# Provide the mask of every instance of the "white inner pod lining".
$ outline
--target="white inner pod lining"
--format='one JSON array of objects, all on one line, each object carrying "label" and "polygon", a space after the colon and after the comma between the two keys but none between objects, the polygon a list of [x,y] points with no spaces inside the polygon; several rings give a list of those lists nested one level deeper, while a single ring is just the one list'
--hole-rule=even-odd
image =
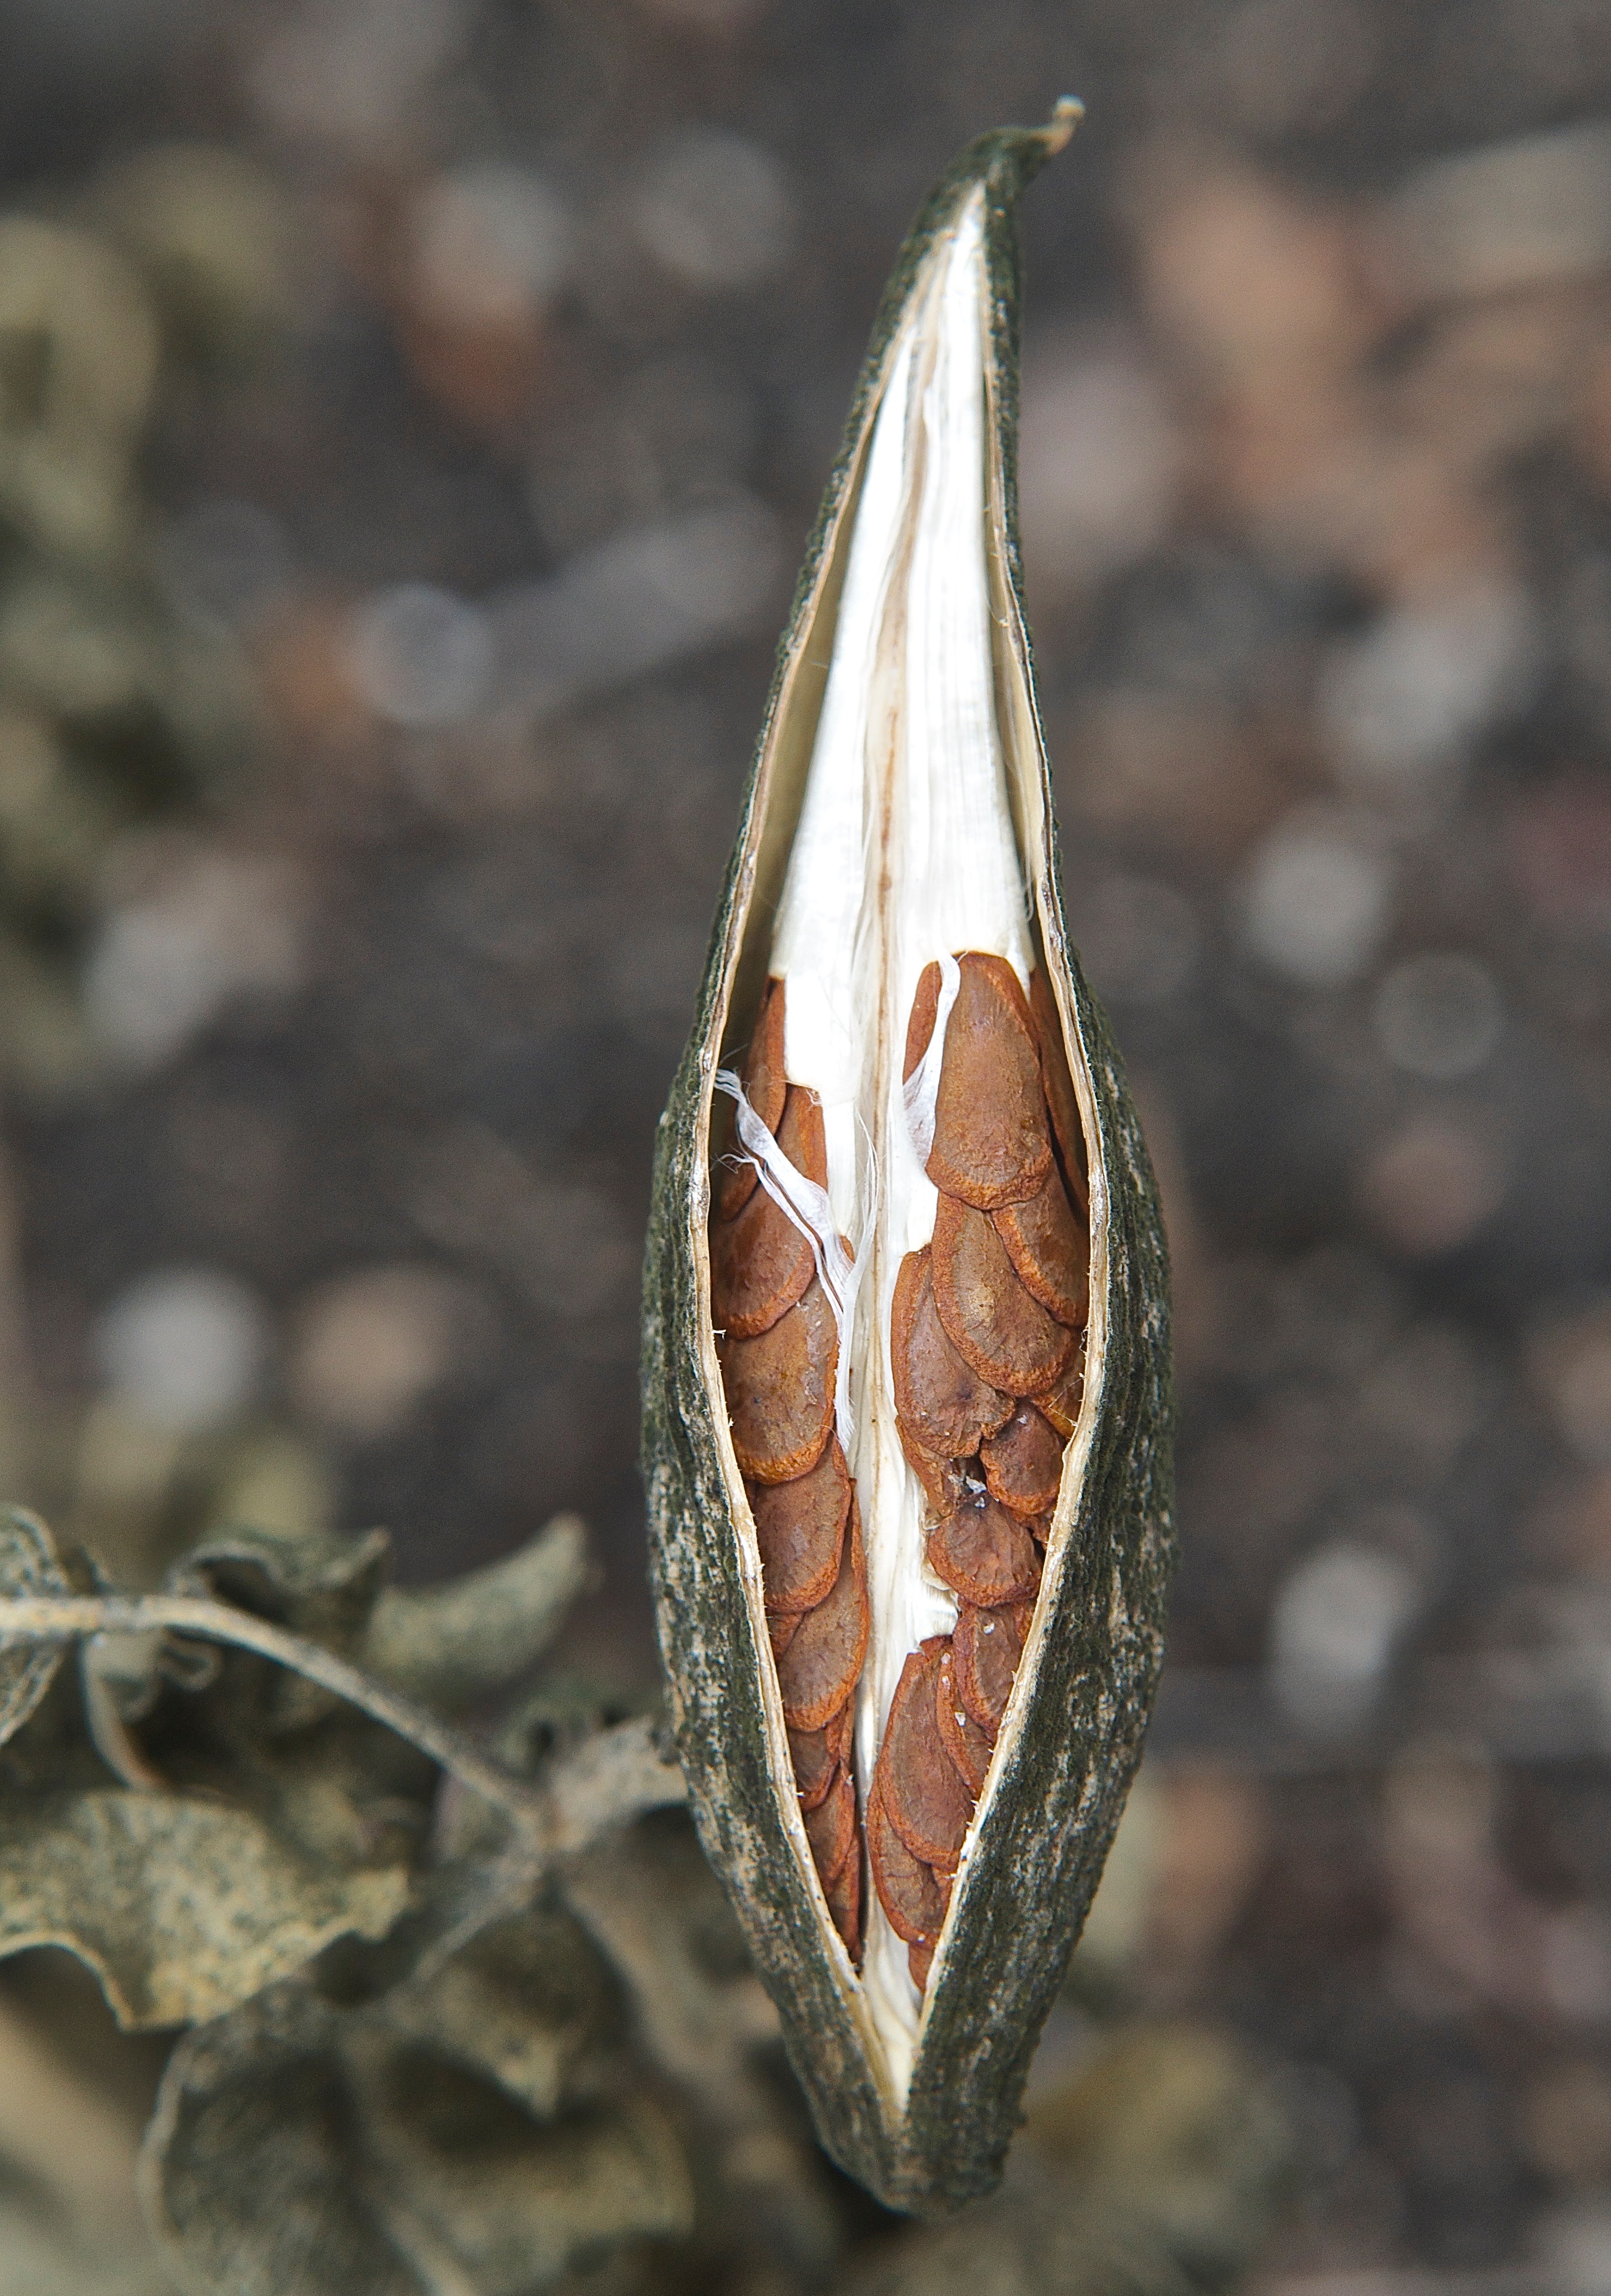
[{"label": "white inner pod lining", "polygon": [[[872,1614],[872,1640],[858,1696],[854,1759],[864,1797],[904,1660],[925,1636],[952,1631],[958,1603],[924,1559],[924,1496],[900,1449],[888,1337],[894,1286],[903,1256],[931,1240],[938,1200],[915,1151],[901,1072],[908,1015],[925,965],[969,948],[1005,956],[1027,987],[1032,959],[1023,872],[1015,840],[996,711],[987,562],[984,363],[989,310],[982,193],[975,191],[933,254],[892,350],[867,452],[829,670],[800,819],[781,895],[769,970],[786,980],[785,1072],[823,1101],[831,1203],[842,1233],[860,1242],[849,1356],[854,1434],[850,1459],[862,1513]],[[923,2005],[900,1942],[869,1886],[864,1900],[866,1997],[896,2095],[908,2087]]]}]

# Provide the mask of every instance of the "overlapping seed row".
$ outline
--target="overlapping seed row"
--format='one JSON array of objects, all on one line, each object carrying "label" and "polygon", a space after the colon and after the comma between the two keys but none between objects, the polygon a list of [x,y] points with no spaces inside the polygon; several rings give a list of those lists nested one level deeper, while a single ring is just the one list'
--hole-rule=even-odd
[{"label": "overlapping seed row", "polygon": [[[711,1232],[711,1302],[732,1435],[757,1529],[766,1611],[805,1829],[833,1916],[852,1959],[860,1960],[862,1839],[851,1761],[853,1702],[870,1632],[866,1568],[855,1491],[834,1424],[838,1336],[810,1242],[763,1187],[754,1163],[730,1160],[718,1184]],[[751,1105],[796,1170],[824,1188],[828,1179],[822,1111],[814,1095],[785,1077],[785,984],[769,980],[742,1078]]]},{"label": "overlapping seed row", "polygon": [[[891,1318],[892,1373],[902,1448],[927,1498],[927,1562],[961,1605],[953,1634],[928,1638],[907,1658],[892,1704],[866,1807],[867,1847],[874,1884],[919,1988],[925,1986],[961,1850],[1025,1642],[1040,1578],[1041,1554],[1080,1402],[1089,1268],[1082,1133],[1055,1009],[1042,972],[1032,975],[1032,1008],[1010,964],[996,955],[960,954],[960,986],[947,1024],[926,1171],[940,1193],[933,1242],[902,1260]],[[904,1072],[909,1078],[926,1050],[937,1016],[941,967],[931,964],[921,979],[908,1026]]]}]

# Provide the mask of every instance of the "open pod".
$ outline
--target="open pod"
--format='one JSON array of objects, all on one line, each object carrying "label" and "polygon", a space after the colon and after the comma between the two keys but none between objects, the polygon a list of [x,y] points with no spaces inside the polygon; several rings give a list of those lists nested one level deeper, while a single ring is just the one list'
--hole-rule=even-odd
[{"label": "open pod", "polygon": [[1116,1054],[1068,940],[1019,570],[1015,495],[1018,194],[1078,116],[1064,103],[1044,128],[997,131],[965,151],[925,205],[892,277],[796,596],[716,923],[697,1018],[661,1128],[645,1282],[644,1434],[656,1603],[679,1747],[704,1847],[730,1891],[826,2149],[887,2205],[938,2214],[988,2190],[1001,2171],[1033,2046],[1085,1915],[1136,1762],[1162,1653],[1161,1619],[1171,1554],[1167,1261],[1149,1163]]}]

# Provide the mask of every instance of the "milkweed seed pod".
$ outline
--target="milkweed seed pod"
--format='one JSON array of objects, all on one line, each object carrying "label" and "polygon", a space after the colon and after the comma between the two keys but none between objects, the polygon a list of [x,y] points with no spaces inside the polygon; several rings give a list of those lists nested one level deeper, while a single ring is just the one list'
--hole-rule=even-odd
[{"label": "milkweed seed pod", "polygon": [[1115,1054],[1067,942],[1014,527],[1017,195],[1077,116],[1068,103],[1041,130],[1002,129],[966,151],[924,208],[891,283],[796,598],[717,922],[696,1024],[661,1128],[645,1280],[645,1450],[659,1622],[681,1754],[704,1847],[727,1882],[828,2151],[888,2204],[937,2214],[988,2189],[999,2174],[1035,2041],[1089,1904],[1135,1763],[1155,1679],[1171,1550],[1166,1261],[1150,1170]]}]

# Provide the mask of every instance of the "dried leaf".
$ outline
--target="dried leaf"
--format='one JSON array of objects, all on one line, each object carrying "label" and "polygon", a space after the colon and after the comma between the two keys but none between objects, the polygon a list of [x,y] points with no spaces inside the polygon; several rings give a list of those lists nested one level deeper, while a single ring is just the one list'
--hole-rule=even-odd
[{"label": "dried leaf", "polygon": [[189,2285],[244,2296],[436,2296],[389,2234],[375,2195],[343,2139],[352,2118],[351,2089],[333,2044],[335,2012],[300,1988],[284,1986],[186,2038],[171,2059],[145,2147],[144,2185],[153,2230]]},{"label": "dried leaf", "polygon": [[587,1567],[586,1529],[578,1516],[557,1515],[511,1556],[445,1584],[417,1588],[384,1588],[379,1595],[356,1655],[368,1672],[428,1703],[452,1711],[515,1677],[548,1647],[585,1580]]},{"label": "dried leaf", "polygon": [[[328,1531],[294,1532],[242,1526],[213,1535],[185,1554],[168,1573],[167,1584],[173,1592],[219,1598],[349,1656],[355,1651],[380,1595],[388,1566],[390,1538],[382,1530],[356,1536]],[[232,1702],[240,1733],[255,1741],[263,1734],[299,1731],[336,1708],[333,1694],[275,1665],[235,1655],[216,1660],[232,1674],[237,1693]]]},{"label": "dried leaf", "polygon": [[130,2027],[161,2026],[213,2017],[290,1973],[345,1932],[377,1938],[391,1925],[407,1900],[408,1875],[403,1867],[325,1869],[296,1854],[249,1812],[214,1800],[111,1790],[0,1799],[0,1957],[44,1944],[65,1948],[93,1969],[120,2022]]},{"label": "dried leaf", "polygon": [[[144,2185],[157,2234],[195,2284],[240,2296],[521,2296],[552,2284],[573,2265],[647,2239],[678,2239],[692,2228],[693,2194],[681,2148],[665,2112],[649,2095],[577,2097],[559,2111],[533,2113],[523,2088],[547,2089],[540,2036],[554,1998],[538,1989],[522,2018],[519,1995],[497,1983],[501,2027],[487,2056],[505,2081],[475,2061],[474,2015],[487,1996],[473,1984],[430,2031],[387,2002],[345,2011],[298,1982],[279,1986],[186,2038],[171,2059],[146,2144]],[[643,2285],[641,2274],[628,2272],[622,2289]]]},{"label": "dried leaf", "polygon": [[383,1530],[354,1535],[325,1530],[296,1531],[234,1526],[210,1536],[187,1552],[168,1575],[173,1591],[210,1594],[273,1619],[292,1630],[334,1647],[349,1647],[362,1632],[383,1585],[390,1541]]},{"label": "dried leaf", "polygon": [[552,2117],[583,2052],[618,2020],[618,2002],[606,1969],[573,1918],[545,1906],[484,1929],[448,1963],[393,1988],[373,2013],[398,2039],[423,2046],[489,2079],[540,2120]]},{"label": "dried leaf", "polygon": [[[14,1507],[0,1514],[0,1596],[65,1595],[72,1590],[50,1533],[37,1517]],[[13,1735],[35,1711],[47,1692],[65,1653],[65,1644],[35,1643],[0,1648],[0,1744]]]},{"label": "dried leaf", "polygon": [[737,2244],[755,2259],[755,2284],[767,2286],[781,2270],[806,2287],[820,2287],[841,2234],[816,2150],[793,2102],[781,2092],[769,2070],[777,2038],[777,2017],[754,1974],[740,1930],[683,1813],[666,1813],[591,1849],[566,1866],[563,1895],[632,1994],[635,2026],[646,2054],[695,2103],[701,2131],[701,2161],[719,2181],[725,2206],[717,2237]]}]

